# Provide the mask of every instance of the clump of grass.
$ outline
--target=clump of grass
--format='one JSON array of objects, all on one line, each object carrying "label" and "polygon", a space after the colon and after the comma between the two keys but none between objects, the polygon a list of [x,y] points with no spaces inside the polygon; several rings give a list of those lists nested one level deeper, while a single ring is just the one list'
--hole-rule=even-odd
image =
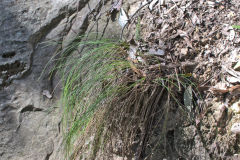
[{"label": "clump of grass", "polygon": [[[78,137],[85,129],[95,112],[97,110],[106,103],[110,99],[117,95],[116,94],[120,92],[124,92],[124,86],[118,85],[116,83],[120,76],[122,72],[126,72],[127,69],[130,68],[130,63],[126,60],[126,56],[125,49],[129,47],[126,43],[104,39],[104,40],[89,41],[85,42],[80,42],[74,45],[78,47],[85,46],[84,52],[80,55],[76,52],[68,53],[69,58],[62,61],[60,66],[57,67],[62,69],[61,73],[63,78],[62,80],[64,84],[63,92],[62,97],[62,103],[64,107],[63,123],[65,130],[65,136],[64,136],[66,144],[66,157],[69,157],[74,146],[73,145],[75,141]],[[72,48],[68,50],[72,50]]]},{"label": "clump of grass", "polygon": [[[182,109],[183,113],[187,113],[191,112],[184,104],[181,100],[184,91],[190,85],[194,85],[187,74],[180,74],[176,76],[174,71],[171,70],[162,72],[160,67],[150,71],[147,65],[141,64],[135,64],[127,60],[127,51],[129,46],[126,42],[122,42],[105,39],[100,40],[79,42],[78,40],[74,41],[72,45],[64,51],[59,59],[55,70],[59,69],[61,70],[63,85],[62,103],[64,107],[63,121],[66,157],[77,157],[76,148],[75,143],[81,135],[86,129],[98,110],[104,110],[105,119],[100,118],[96,128],[98,128],[96,137],[94,139],[93,155],[94,159],[102,145],[105,145],[108,138],[104,138],[103,143],[101,137],[106,137],[105,133],[108,133],[107,137],[114,137],[114,133],[121,134],[123,145],[121,150],[122,154],[131,157],[143,158],[144,149],[147,145],[153,131],[157,126],[162,125],[163,134],[165,134],[167,125],[169,119],[168,115],[170,108],[170,101]],[[76,50],[84,46],[85,48],[80,55]],[[138,141],[137,149],[132,146]],[[185,115],[193,119],[192,115]],[[108,128],[109,132],[104,130],[104,128]]]}]

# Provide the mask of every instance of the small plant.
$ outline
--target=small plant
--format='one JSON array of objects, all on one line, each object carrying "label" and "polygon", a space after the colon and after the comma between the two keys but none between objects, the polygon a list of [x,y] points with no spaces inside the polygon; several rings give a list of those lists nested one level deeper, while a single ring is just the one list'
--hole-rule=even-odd
[{"label": "small plant", "polygon": [[65,133],[66,151],[67,152],[66,157],[70,156],[72,151],[74,142],[82,132],[84,132],[88,124],[92,118],[95,112],[102,106],[110,99],[114,97],[117,93],[124,92],[124,86],[119,85],[115,84],[120,77],[121,73],[125,72],[130,66],[129,62],[126,59],[126,55],[125,51],[128,47],[127,43],[104,39],[104,40],[89,41],[85,42],[80,42],[73,45],[79,47],[85,46],[84,52],[80,55],[75,52],[69,52],[70,50],[72,51],[73,46],[67,49],[68,55],[69,58],[60,57],[61,62],[56,67],[61,69],[62,79],[64,85],[62,97],[62,103],[64,107],[63,124],[65,129]]},{"label": "small plant", "polygon": [[240,29],[240,25],[233,25],[232,27],[235,29]]},{"label": "small plant", "polygon": [[[147,141],[153,131],[157,126],[162,125],[164,137],[169,119],[168,115],[171,104],[175,104],[182,110],[185,115],[191,119],[193,118],[192,114],[188,114],[192,111],[182,100],[184,91],[190,86],[194,86],[188,74],[180,74],[176,75],[173,70],[163,71],[159,67],[149,70],[148,64],[135,64],[127,58],[127,52],[129,48],[128,43],[124,42],[115,41],[107,39],[100,40],[79,42],[75,41],[71,46],[64,51],[58,60],[55,70],[60,70],[63,84],[62,103],[64,109],[63,120],[65,147],[67,159],[76,159],[80,147],[75,145],[79,138],[89,128],[93,125],[93,121],[97,121],[93,126],[97,129],[94,139],[92,158],[96,157],[98,151],[114,136],[121,133],[122,147],[121,152],[129,157],[137,156],[141,158],[143,153],[142,149],[146,147]],[[191,104],[192,108],[193,95],[191,94],[186,94],[188,99],[187,104]],[[138,141],[139,145],[136,150],[131,150],[133,143]],[[77,49],[84,46],[84,50],[81,54],[77,53]],[[195,92],[190,87],[187,92]],[[96,118],[99,113],[104,117]]]},{"label": "small plant", "polygon": [[135,34],[136,38],[136,41],[139,41],[141,38],[141,19],[142,18],[138,17],[136,27],[136,34],[135,32],[136,36]]}]

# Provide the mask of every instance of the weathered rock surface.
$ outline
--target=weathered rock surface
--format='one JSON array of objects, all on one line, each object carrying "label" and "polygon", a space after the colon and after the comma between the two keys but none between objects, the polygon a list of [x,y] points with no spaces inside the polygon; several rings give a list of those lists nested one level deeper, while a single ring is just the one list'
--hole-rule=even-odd
[{"label": "weathered rock surface", "polygon": [[[52,64],[46,66],[57,50],[67,46],[78,35],[83,34],[88,30],[88,26],[94,25],[90,20],[102,12],[100,2],[95,0],[0,0],[0,160],[19,160],[24,159],[35,160],[62,159],[61,148],[62,144],[60,132],[60,123],[61,119],[59,106],[56,105],[56,101],[60,95],[59,82],[58,78],[54,77],[49,78],[48,72],[52,69]],[[116,23],[115,27],[111,27],[109,32],[115,33]],[[100,28],[105,28],[100,24]]]},{"label": "weathered rock surface", "polygon": [[36,1],[22,0],[18,1],[12,0],[4,0],[0,2],[0,72],[0,83],[1,81],[0,99],[0,159],[5,160],[16,160],[27,159],[31,160],[36,159],[49,159],[50,156],[56,148],[54,144],[58,136],[58,124],[60,120],[56,115],[56,111],[53,110],[53,100],[48,99],[42,95],[42,90],[45,82],[39,78],[45,65],[51,56],[51,47],[40,52],[37,45],[51,30],[53,28],[65,17],[62,10],[66,4],[66,1],[52,1],[46,0]]},{"label": "weathered rock surface", "polygon": [[[53,99],[49,99],[43,95],[43,91],[51,93],[58,81],[53,79],[49,80],[48,75],[43,72],[44,70],[48,71],[50,69],[45,67],[58,46],[50,43],[42,43],[48,40],[60,42],[71,26],[72,17],[78,9],[85,7],[88,1],[66,0],[2,0],[0,3],[0,89],[0,160],[19,160],[23,159],[36,160],[60,159],[61,156],[57,154],[60,150],[61,138],[59,135],[59,126],[60,120],[59,113],[59,109],[55,109],[55,102],[59,94],[59,90],[55,90],[55,95]],[[80,21],[85,19],[78,19]]]}]

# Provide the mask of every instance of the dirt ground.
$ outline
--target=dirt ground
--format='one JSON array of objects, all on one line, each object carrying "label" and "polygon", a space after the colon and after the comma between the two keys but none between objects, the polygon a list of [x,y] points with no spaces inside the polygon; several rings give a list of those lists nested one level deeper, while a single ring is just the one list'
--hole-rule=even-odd
[{"label": "dirt ground", "polygon": [[[240,72],[240,53],[240,2],[237,0],[220,0],[216,1],[200,0],[158,0],[151,3],[137,12],[132,18],[131,14],[136,13],[136,9],[130,5],[128,12],[130,16],[130,24],[126,27],[128,31],[127,39],[137,51],[132,58],[135,63],[144,63],[150,67],[159,63],[163,66],[176,66],[171,69],[165,70],[163,74],[189,74],[194,78],[194,82],[198,85],[193,89],[201,94],[196,96],[197,108],[193,108],[196,131],[200,138],[202,143],[208,154],[210,159],[236,159],[240,158],[240,139],[239,135],[240,131]],[[149,54],[155,55],[153,59],[148,59]],[[135,2],[136,5],[142,2]]]}]

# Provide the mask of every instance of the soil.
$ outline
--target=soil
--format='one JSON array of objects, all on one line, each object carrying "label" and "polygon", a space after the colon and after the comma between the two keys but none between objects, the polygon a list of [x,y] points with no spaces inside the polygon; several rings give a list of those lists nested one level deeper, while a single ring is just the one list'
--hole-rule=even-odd
[{"label": "soil", "polygon": [[[229,0],[225,1],[221,0],[216,1],[198,0],[159,0],[151,3],[152,8],[147,5],[137,12],[133,12],[134,7],[129,9],[130,21],[126,28],[127,32],[125,36],[127,40],[131,43],[131,47],[136,51],[130,57],[135,64],[143,63],[150,68],[152,66],[160,63],[162,67],[167,66],[168,70],[162,71],[164,75],[177,74],[188,74],[192,76],[196,85],[193,90],[200,93],[195,95],[197,105],[193,108],[194,116],[192,125],[197,129],[190,129],[196,133],[202,143],[208,154],[210,159],[240,159],[240,140],[239,131],[233,129],[240,121],[240,103],[239,99],[240,91],[240,74],[238,65],[240,61],[240,29],[238,29],[240,22],[240,2],[237,0]],[[148,58],[149,54],[154,55],[154,58]],[[204,158],[194,157],[198,160]],[[168,66],[176,66],[171,69]],[[178,155],[176,156],[184,158],[184,156]],[[130,15],[134,13],[134,18]]]}]

